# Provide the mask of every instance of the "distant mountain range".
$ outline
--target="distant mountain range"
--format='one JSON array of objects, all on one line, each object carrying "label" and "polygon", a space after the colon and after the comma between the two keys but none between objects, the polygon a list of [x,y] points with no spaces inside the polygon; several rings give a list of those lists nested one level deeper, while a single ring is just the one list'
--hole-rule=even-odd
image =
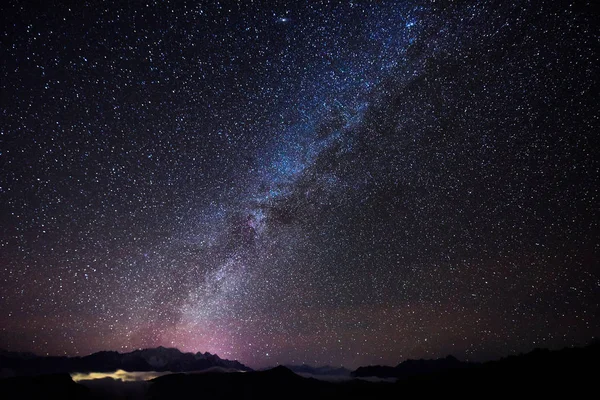
[{"label": "distant mountain range", "polygon": [[328,366],[314,367],[304,364],[300,365],[285,365],[285,367],[298,374],[307,374],[323,376],[350,376],[351,371],[343,367],[336,367]]},{"label": "distant mountain range", "polygon": [[450,355],[445,358],[426,360],[422,359],[416,360],[407,360],[394,367],[390,366],[379,366],[381,365],[361,367],[351,373],[352,377],[368,377],[391,378],[396,378],[403,379],[450,370],[460,369],[472,367],[478,364],[461,361]]},{"label": "distant mountain range", "polygon": [[[386,367],[405,374],[394,382],[357,379],[325,380],[303,377],[282,366],[267,370],[257,371],[222,373],[219,368],[211,368],[203,373],[180,373],[168,374],[143,382],[124,382],[108,378],[76,382],[67,374],[24,376],[0,379],[0,394],[6,399],[99,399],[130,398],[159,400],[188,399],[296,399],[300,400],[313,399],[396,399],[414,397],[427,398],[457,396],[469,398],[501,397],[564,398],[586,398],[597,391],[597,362],[600,357],[600,344],[594,343],[583,348],[571,348],[555,351],[537,349],[529,353],[466,366],[451,357],[435,360],[413,360],[402,363],[395,367]],[[136,357],[148,356],[152,362],[174,361],[168,356],[155,358],[157,353],[177,356],[173,349],[152,349],[136,352]],[[303,370],[315,372],[313,368],[304,366]],[[407,377],[408,370],[416,373]]]},{"label": "distant mountain range", "polygon": [[[214,372],[219,370],[231,372],[236,371],[248,372],[253,370],[236,360],[221,359],[218,355],[207,352],[185,353],[175,348],[168,348],[160,347],[121,353],[114,351],[103,351],[80,357],[40,356],[30,353],[12,352],[0,350],[0,378],[15,376],[26,376],[50,374],[66,374],[78,372],[110,372],[118,370],[132,371],[187,372],[208,370]],[[452,356],[438,359],[406,360],[395,366],[364,366],[352,371],[345,368],[328,366],[314,367],[306,364],[280,366],[281,370],[291,371],[297,374],[334,377],[363,378],[371,377],[382,378],[393,378],[400,382],[416,378],[437,376],[441,374],[455,374],[461,371],[489,369],[496,365],[506,365],[516,360],[521,364],[530,359],[536,359],[550,356],[555,359],[560,355],[582,352],[586,354],[597,354],[600,347],[599,342],[594,342],[583,349],[566,349],[559,352],[550,352],[546,350],[537,350],[529,354],[483,363],[463,362]]]},{"label": "distant mountain range", "polygon": [[209,353],[184,353],[174,348],[166,348],[161,346],[157,348],[138,350],[127,353],[119,353],[115,351],[103,351],[82,357],[58,357],[54,356],[44,357],[28,353],[0,351],[0,362],[1,376],[20,375],[36,375],[48,373],[98,372],[108,372],[120,369],[128,371],[162,371],[181,372],[198,371],[216,367],[250,372],[250,368],[235,360],[221,359],[218,355]]}]

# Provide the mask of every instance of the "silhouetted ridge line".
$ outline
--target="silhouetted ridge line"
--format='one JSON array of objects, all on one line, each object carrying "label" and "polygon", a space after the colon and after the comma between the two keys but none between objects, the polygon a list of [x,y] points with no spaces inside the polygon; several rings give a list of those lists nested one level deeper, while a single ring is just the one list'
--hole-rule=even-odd
[{"label": "silhouetted ridge line", "polygon": [[3,375],[34,375],[53,373],[94,372],[108,372],[120,369],[128,371],[161,371],[182,372],[197,371],[215,367],[219,367],[244,371],[248,371],[252,369],[235,360],[221,359],[218,355],[207,352],[203,353],[185,353],[173,348],[166,348],[161,346],[156,348],[137,350],[126,353],[119,353],[115,351],[102,351],[83,357],[66,357],[54,356],[46,357],[33,355],[28,353],[0,352],[0,364],[3,369]]},{"label": "silhouetted ridge line", "polygon": [[451,369],[467,368],[476,365],[468,362],[462,362],[450,355],[444,358],[428,360],[423,359],[415,360],[410,359],[403,362],[394,367],[388,366],[372,366],[360,367],[350,374],[354,377],[371,377],[371,376],[383,378],[405,378],[438,372]]},{"label": "silhouetted ridge line", "polygon": [[[583,348],[571,348],[555,351],[537,349],[529,353],[478,364],[472,364],[467,368],[441,368],[450,365],[460,365],[465,364],[451,357],[435,360],[412,360],[406,361],[391,369],[402,368],[421,371],[418,375],[398,379],[396,383],[367,381],[362,379],[333,382],[301,377],[283,366],[261,371],[238,372],[224,373],[210,370],[202,373],[177,373],[161,376],[137,386],[136,398],[157,400],[190,399],[204,398],[211,399],[312,399],[398,399],[410,396],[426,397],[456,395],[469,398],[508,396],[584,398],[596,389],[597,362],[600,352],[599,343],[593,343]],[[92,385],[73,382],[69,375],[49,375],[0,379],[0,392],[5,398],[34,399],[59,398],[63,399],[114,398],[113,392],[101,391],[120,382],[111,380]],[[132,388],[127,382],[121,382],[121,388]],[[104,352],[114,356],[113,352]]]},{"label": "silhouetted ridge line", "polygon": [[284,365],[295,373],[300,373],[316,375],[335,376],[349,376],[351,371],[343,367],[333,367],[328,365],[319,367],[315,367],[305,364],[300,365]]}]

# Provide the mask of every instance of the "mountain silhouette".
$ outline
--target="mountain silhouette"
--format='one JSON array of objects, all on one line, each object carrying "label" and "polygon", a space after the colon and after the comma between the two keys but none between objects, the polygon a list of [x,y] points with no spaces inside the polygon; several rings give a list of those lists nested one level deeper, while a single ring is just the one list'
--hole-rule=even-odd
[{"label": "mountain silhouette", "polygon": [[466,368],[472,367],[476,364],[466,362],[462,362],[450,355],[444,358],[429,360],[420,359],[418,360],[407,360],[394,367],[388,366],[372,366],[360,367],[350,374],[354,377],[367,377],[394,378],[405,379],[421,375],[441,372],[447,370]]},{"label": "mountain silhouette", "polygon": [[8,352],[4,351],[0,352],[0,364],[2,371],[2,376],[32,375],[81,372],[111,372],[119,369],[127,371],[164,371],[179,372],[198,371],[216,367],[250,372],[250,368],[235,360],[221,359],[218,355],[209,353],[185,353],[173,348],[166,348],[161,346],[156,348],[137,350],[127,353],[119,353],[115,351],[103,351],[82,357],[46,357],[36,356],[29,353]]},{"label": "mountain silhouette", "polygon": [[[135,398],[159,400],[188,399],[312,399],[397,399],[408,396],[458,396],[470,398],[520,396],[581,398],[595,390],[597,370],[596,364],[600,354],[600,346],[597,341],[583,348],[567,348],[556,351],[537,349],[529,353],[482,363],[463,363],[451,357],[434,360],[408,360],[393,367],[387,367],[400,376],[395,383],[368,381],[364,378],[338,381],[327,381],[299,376],[290,369],[283,366],[261,371],[233,372],[221,372],[232,369],[217,367],[194,373],[174,373],[158,377],[146,382],[122,382],[109,379],[75,383],[68,374],[58,374],[35,376],[23,376],[0,379],[0,394],[3,398],[44,399],[48,398],[77,399],[133,398],[129,395],[114,396],[119,392],[114,386],[121,384],[124,390],[120,393],[136,393]],[[174,349],[158,348],[122,354],[111,352],[94,353],[93,358],[109,360],[120,357],[145,360],[146,366],[153,364],[165,367],[180,359],[198,355],[201,360],[211,359],[225,361],[213,355],[181,353]],[[19,359],[20,354],[3,352],[1,368],[6,368],[4,361],[8,358]],[[353,371],[377,371],[376,367],[371,366]],[[47,359],[52,357],[34,357],[27,360]]]},{"label": "mountain silhouette", "polygon": [[343,367],[333,367],[328,365],[319,367],[315,367],[305,364],[300,365],[285,365],[285,367],[298,374],[308,374],[320,376],[350,376],[351,371]]}]

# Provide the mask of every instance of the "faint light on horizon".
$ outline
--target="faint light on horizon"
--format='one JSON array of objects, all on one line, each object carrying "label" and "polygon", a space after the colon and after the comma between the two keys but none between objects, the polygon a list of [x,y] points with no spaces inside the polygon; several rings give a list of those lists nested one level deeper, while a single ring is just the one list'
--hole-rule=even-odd
[{"label": "faint light on horizon", "polygon": [[78,373],[71,373],[71,378],[76,382],[87,380],[93,380],[110,378],[116,380],[120,380],[124,382],[141,381],[147,381],[163,375],[171,374],[173,372],[167,371],[162,372],[152,371],[145,371],[129,372],[120,369],[112,372],[100,372]]}]

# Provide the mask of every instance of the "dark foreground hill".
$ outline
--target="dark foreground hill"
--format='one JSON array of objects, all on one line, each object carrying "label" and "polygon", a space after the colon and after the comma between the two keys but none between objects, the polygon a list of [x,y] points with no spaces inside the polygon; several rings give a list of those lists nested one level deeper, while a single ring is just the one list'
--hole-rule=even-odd
[{"label": "dark foreground hill", "polygon": [[[597,363],[600,352],[600,345],[596,343],[583,348],[570,348],[557,351],[539,350],[523,355],[509,357],[496,361],[431,371],[398,379],[395,383],[373,382],[357,379],[340,382],[328,382],[299,376],[285,367],[278,367],[264,371],[222,373],[214,372],[164,375],[147,382],[142,382],[136,398],[151,399],[236,399],[400,399],[406,396],[459,396],[473,398],[508,396],[567,396],[577,398],[588,392],[594,393],[598,371]],[[7,378],[0,380],[0,397],[25,399],[48,398],[75,399],[96,398],[118,398],[118,391],[101,391],[98,385],[86,385],[73,382],[68,375],[45,375],[47,376]]]},{"label": "dark foreground hill", "polygon": [[298,374],[308,374],[318,376],[337,376],[341,377],[350,376],[351,371],[343,367],[337,367],[327,366],[315,367],[305,364],[300,365],[285,365],[285,367]]},{"label": "dark foreground hill", "polygon": [[120,353],[113,351],[104,351],[81,357],[42,357],[27,353],[0,352],[0,369],[3,377],[14,376],[82,372],[110,372],[120,369],[128,371],[166,371],[177,372],[198,371],[216,367],[246,371],[251,369],[236,361],[222,359],[215,354],[207,353],[185,353],[173,348],[162,347],[140,350],[127,353]]},{"label": "dark foreground hill", "polygon": [[394,367],[388,366],[382,366],[378,365],[374,366],[360,367],[350,374],[354,377],[368,377],[391,378],[405,379],[425,375],[451,370],[474,367],[476,364],[466,362],[462,362],[452,356],[433,360],[407,360]]}]

